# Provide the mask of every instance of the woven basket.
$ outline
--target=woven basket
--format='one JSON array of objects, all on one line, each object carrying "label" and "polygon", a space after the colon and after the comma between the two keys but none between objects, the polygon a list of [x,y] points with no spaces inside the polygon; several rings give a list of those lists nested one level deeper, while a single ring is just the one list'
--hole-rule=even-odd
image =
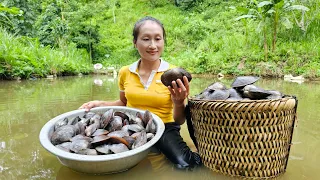
[{"label": "woven basket", "polygon": [[199,152],[205,166],[217,172],[233,176],[249,178],[268,178],[275,177],[285,172],[289,156],[290,148],[294,126],[296,121],[297,101],[295,97],[287,96],[281,99],[271,100],[222,101],[209,101],[190,98],[188,103],[190,108],[192,124]]}]

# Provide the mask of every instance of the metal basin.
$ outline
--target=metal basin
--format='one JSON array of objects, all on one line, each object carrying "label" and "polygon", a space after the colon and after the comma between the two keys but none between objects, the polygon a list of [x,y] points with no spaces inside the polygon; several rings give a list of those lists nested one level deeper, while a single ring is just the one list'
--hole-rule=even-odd
[{"label": "metal basin", "polygon": [[[137,164],[141,161],[147,156],[149,152],[151,147],[159,140],[163,133],[165,128],[163,121],[156,115],[152,113],[155,123],[157,127],[157,131],[154,137],[148,142],[144,145],[132,150],[116,154],[102,155],[83,155],[66,152],[57,148],[51,143],[50,138],[52,134],[54,129],[54,125],[58,120],[66,118],[66,117],[71,118],[78,116],[83,116],[86,110],[75,110],[60,115],[52,119],[45,124],[41,130],[39,136],[40,142],[43,147],[48,151],[56,156],[62,164],[76,171],[85,173],[98,174],[107,174],[120,172],[125,171],[131,168]],[[121,111],[126,113],[135,114],[138,112],[144,113],[146,111],[120,106],[111,106],[107,107],[99,107],[91,109],[91,111],[96,112],[106,111],[110,109],[114,109],[116,111]]]}]

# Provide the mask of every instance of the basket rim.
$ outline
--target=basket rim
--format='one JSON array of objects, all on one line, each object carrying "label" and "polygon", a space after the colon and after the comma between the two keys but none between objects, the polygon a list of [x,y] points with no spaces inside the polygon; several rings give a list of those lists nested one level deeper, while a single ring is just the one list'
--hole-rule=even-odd
[{"label": "basket rim", "polygon": [[248,99],[232,100],[208,100],[195,98],[194,96],[188,98],[188,101],[192,101],[207,102],[215,102],[232,103],[244,103],[261,102],[259,103],[264,102],[270,102],[282,100],[287,99],[296,99],[296,96],[294,95],[285,95],[281,98],[275,99],[260,99],[256,100]]}]

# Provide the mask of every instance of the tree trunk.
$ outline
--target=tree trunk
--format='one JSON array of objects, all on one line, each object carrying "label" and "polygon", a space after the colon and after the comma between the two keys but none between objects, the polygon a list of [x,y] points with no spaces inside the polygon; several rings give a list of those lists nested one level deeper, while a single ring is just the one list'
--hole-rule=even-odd
[{"label": "tree trunk", "polygon": [[267,38],[266,31],[266,27],[264,27],[264,60],[267,61],[268,57],[268,51]]},{"label": "tree trunk", "polygon": [[276,47],[277,32],[278,18],[278,14],[276,10],[274,18],[273,36],[272,45],[272,52],[274,52]]},{"label": "tree trunk", "polygon": [[114,2],[113,9],[113,18],[115,24],[116,22],[115,9],[115,4]]}]

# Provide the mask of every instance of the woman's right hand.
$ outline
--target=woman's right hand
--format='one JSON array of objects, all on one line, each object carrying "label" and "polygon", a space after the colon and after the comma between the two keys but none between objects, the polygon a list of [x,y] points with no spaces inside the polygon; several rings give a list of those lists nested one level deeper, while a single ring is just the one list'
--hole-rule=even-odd
[{"label": "woman's right hand", "polygon": [[91,108],[98,107],[102,105],[103,101],[100,101],[96,100],[94,101],[90,101],[86,103],[84,103],[81,107],[80,105],[79,109],[85,109],[86,111],[90,111]]}]

